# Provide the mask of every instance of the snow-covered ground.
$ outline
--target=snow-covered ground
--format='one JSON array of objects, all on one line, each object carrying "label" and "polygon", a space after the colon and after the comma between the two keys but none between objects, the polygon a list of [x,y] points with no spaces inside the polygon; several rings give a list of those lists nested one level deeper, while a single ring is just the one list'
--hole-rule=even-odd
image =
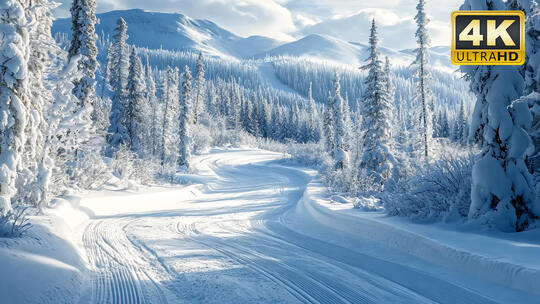
[{"label": "snow-covered ground", "polygon": [[476,233],[449,225],[420,225],[374,212],[370,213],[353,209],[351,204],[331,203],[324,187],[317,182],[315,170],[287,165],[281,161],[283,154],[251,149],[214,149],[209,153],[197,157],[195,163],[197,174],[182,177],[193,182],[190,186],[148,188],[137,192],[115,189],[101,191],[59,202],[43,216],[31,219],[36,226],[27,239],[0,241],[0,267],[3,273],[0,282],[0,303],[303,303],[540,303],[540,232],[536,231],[509,235],[490,232]]}]

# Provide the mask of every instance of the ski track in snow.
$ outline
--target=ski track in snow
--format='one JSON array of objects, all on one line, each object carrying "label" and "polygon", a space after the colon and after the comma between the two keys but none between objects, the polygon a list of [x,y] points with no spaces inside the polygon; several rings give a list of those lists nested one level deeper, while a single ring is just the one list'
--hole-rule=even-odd
[{"label": "ski track in snow", "polygon": [[111,212],[96,211],[96,216],[90,220],[83,234],[83,240],[92,272],[87,294],[83,299],[90,303],[379,303],[456,303],[495,303],[487,297],[410,267],[368,256],[309,237],[309,231],[292,231],[287,225],[311,177],[302,170],[280,165],[273,161],[280,158],[280,154],[254,150],[218,150],[197,159],[199,173],[207,182],[187,195],[173,195],[170,203],[147,201],[148,205],[156,204],[154,209],[133,213],[129,209]]}]

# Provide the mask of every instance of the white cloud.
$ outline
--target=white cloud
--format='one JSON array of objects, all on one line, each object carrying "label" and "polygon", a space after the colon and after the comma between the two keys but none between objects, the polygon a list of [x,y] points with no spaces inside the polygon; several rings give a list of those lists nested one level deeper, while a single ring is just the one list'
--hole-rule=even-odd
[{"label": "white cloud", "polygon": [[[146,0],[98,0],[98,12],[103,12],[118,9],[122,9],[139,8],[151,11],[166,12],[174,12],[181,13],[193,18],[204,19],[210,20],[242,36],[259,35],[267,36],[283,40],[290,40],[288,33],[295,31],[296,29],[291,12],[280,4],[280,0],[273,1],[271,0],[154,0],[150,1]],[[64,3],[55,13],[60,16],[69,16],[69,10],[70,0],[60,0]]]},{"label": "white cloud", "polygon": [[[349,41],[364,43],[368,42],[369,29],[371,25],[371,20],[375,18],[378,28],[379,36],[382,41],[382,45],[390,48],[399,49],[414,48],[416,45],[416,40],[414,36],[416,29],[416,25],[412,16],[401,16],[388,9],[365,9],[354,15],[343,18],[327,20],[313,26],[305,27],[299,32],[299,36],[310,34],[325,34],[343,39]],[[445,45],[449,44],[449,25],[443,22],[437,21],[431,21],[429,25],[430,35],[432,39],[432,45]]]},{"label": "white cloud", "polygon": [[[98,12],[120,9],[140,8],[152,11],[181,13],[197,19],[208,19],[227,29],[242,36],[259,35],[272,37],[281,40],[290,40],[292,35],[300,33],[311,33],[317,30],[324,34],[329,34],[345,40],[361,42],[367,41],[368,21],[371,17],[375,17],[380,25],[381,36],[384,40],[383,44],[391,48],[414,47],[414,26],[413,17],[415,13],[417,0],[381,0],[373,1],[349,0],[98,0]],[[431,19],[430,27],[433,45],[449,44],[450,13],[459,7],[463,0],[427,0],[426,10]],[[70,0],[56,0],[65,3],[55,12],[63,17],[69,15]]]}]

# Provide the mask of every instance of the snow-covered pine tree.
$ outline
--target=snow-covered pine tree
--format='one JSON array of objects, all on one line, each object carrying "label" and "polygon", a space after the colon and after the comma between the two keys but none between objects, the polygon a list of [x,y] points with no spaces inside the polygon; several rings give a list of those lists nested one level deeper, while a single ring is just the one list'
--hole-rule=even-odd
[{"label": "snow-covered pine tree", "polygon": [[28,60],[29,52],[27,24],[24,8],[18,0],[6,0],[0,3],[0,56],[0,114],[3,118],[0,123],[0,160],[0,215],[4,216],[12,210],[11,201],[17,190],[16,185],[17,171],[22,161],[22,154],[26,140],[24,131],[26,126],[28,114],[25,106],[28,98]]},{"label": "snow-covered pine tree", "polygon": [[55,42],[50,33],[53,18],[51,11],[52,6],[48,0],[38,0],[31,3],[26,3],[26,18],[31,21],[28,26],[30,51],[28,65],[29,95],[26,106],[29,113],[28,120],[25,130],[26,140],[22,165],[17,187],[18,191],[17,198],[20,202],[33,204],[41,208],[48,204],[49,196],[49,179],[52,162],[45,147],[45,137],[47,133],[47,123],[44,117],[44,111],[51,101],[51,91],[44,87],[45,73],[51,63],[49,53],[56,53]]},{"label": "snow-covered pine tree", "polygon": [[193,88],[193,119],[194,119],[193,123],[197,124],[199,120],[200,116],[205,110],[204,108],[205,104],[206,93],[205,80],[205,72],[204,68],[203,55],[200,51],[196,64],[196,71]]},{"label": "snow-covered pine tree", "polygon": [[178,160],[178,164],[187,168],[189,168],[191,156],[192,146],[191,130],[193,121],[193,103],[192,80],[191,70],[186,65],[182,74],[182,88],[181,108],[180,127],[179,131],[180,141],[180,156]]},{"label": "snow-covered pine tree", "polygon": [[529,105],[533,115],[533,123],[530,131],[530,135],[533,141],[534,147],[534,153],[528,158],[527,163],[529,169],[535,176],[537,187],[540,187],[538,181],[540,181],[540,9],[538,4],[535,0],[531,0],[529,9],[526,13],[526,34],[525,38],[526,48],[526,61],[524,66],[525,72],[525,94],[528,94]]},{"label": "snow-covered pine tree", "polygon": [[100,96],[101,99],[104,99],[106,91],[110,89],[110,84],[111,66],[113,61],[112,57],[114,53],[113,49],[113,45],[112,43],[108,46],[106,54],[106,59],[103,74],[103,81],[101,85],[101,89]]},{"label": "snow-covered pine tree", "polygon": [[71,7],[72,23],[72,33],[71,44],[69,50],[69,60],[76,56],[82,56],[79,60],[79,69],[82,73],[82,77],[75,82],[74,93],[82,104],[94,106],[96,102],[95,81],[95,72],[99,66],[97,59],[98,50],[96,44],[97,36],[95,32],[95,26],[97,19],[95,14],[96,8],[96,0],[74,0]]},{"label": "snow-covered pine tree", "polygon": [[[520,67],[510,66],[462,66],[462,71],[466,73],[471,83],[471,89],[477,94],[477,101],[471,129],[476,136],[482,135],[482,149],[480,157],[476,162],[473,168],[472,180],[472,201],[469,212],[469,219],[480,218],[504,231],[521,231],[527,229],[540,214],[534,193],[530,174],[525,165],[525,159],[531,140],[526,131],[529,127],[532,119],[529,108],[523,100],[518,100],[523,93],[524,87],[524,79],[520,72]],[[466,0],[461,7],[462,10],[499,10],[505,8],[505,3],[501,0],[492,0],[478,1]]]},{"label": "snow-covered pine tree", "polygon": [[346,169],[349,165],[349,141],[350,137],[349,127],[347,124],[348,121],[346,117],[348,112],[344,109],[349,106],[346,105],[344,100],[341,96],[340,81],[338,73],[334,74],[334,92],[332,106],[333,106],[334,130],[334,148],[333,155],[335,163],[335,167],[338,169]]},{"label": "snow-covered pine tree", "polygon": [[317,109],[315,105],[315,101],[313,97],[312,88],[312,82],[310,82],[309,90],[308,95],[308,109],[307,107],[308,115],[308,132],[309,132],[307,140],[311,142],[318,142],[320,137],[320,125],[318,121],[318,114]]},{"label": "snow-covered pine tree", "polygon": [[429,153],[429,145],[432,133],[431,118],[430,108],[431,109],[432,96],[429,83],[431,76],[428,67],[428,49],[430,42],[430,40],[427,27],[429,20],[425,12],[425,0],[419,0],[417,7],[417,15],[414,17],[417,24],[417,30],[415,35],[417,38],[418,48],[415,50],[416,54],[416,58],[413,64],[417,67],[416,78],[417,76],[417,97],[421,105],[422,116],[422,132],[424,156],[428,159]]},{"label": "snow-covered pine tree", "polygon": [[157,94],[156,85],[154,79],[152,68],[149,63],[148,57],[146,57],[146,99],[149,105],[150,109],[150,114],[149,137],[148,141],[149,147],[149,152],[153,157],[157,157],[158,141],[159,127],[161,119],[159,113],[160,112],[158,100],[156,94]]},{"label": "snow-covered pine tree", "polygon": [[385,76],[378,48],[379,40],[375,20],[373,20],[371,28],[369,41],[370,47],[369,57],[367,59],[367,64],[361,68],[368,70],[368,75],[365,80],[365,89],[362,109],[363,125],[364,132],[362,154],[360,161],[360,166],[377,185],[373,185],[379,189],[383,189],[385,182],[391,177],[393,156],[391,151],[392,145],[392,137],[390,132],[392,119],[392,103],[386,87]]},{"label": "snow-covered pine tree", "polygon": [[335,141],[334,138],[334,126],[333,107],[334,109],[333,102],[334,100],[330,92],[328,92],[329,96],[328,99],[328,103],[325,112],[323,124],[324,131],[325,147],[327,152],[331,155],[333,154]]},{"label": "snow-covered pine tree", "polygon": [[129,144],[130,140],[128,130],[126,123],[127,99],[127,80],[129,72],[129,48],[126,42],[128,38],[127,31],[127,24],[121,17],[117,22],[117,26],[115,30],[114,40],[111,49],[110,83],[112,91],[112,101],[108,142],[110,146],[110,155],[121,143]]},{"label": "snow-covered pine tree", "polygon": [[145,74],[143,68],[142,63],[135,47],[133,45],[131,53],[127,86],[128,100],[128,109],[127,114],[130,118],[128,121],[132,122],[128,125],[127,124],[129,137],[131,141],[131,147],[132,151],[138,154],[141,158],[149,153],[150,146],[149,142],[149,116],[148,101],[145,94],[146,88],[145,79]]},{"label": "snow-covered pine tree", "polygon": [[162,96],[163,109],[162,126],[162,133],[160,137],[161,163],[161,175],[170,177],[176,172],[179,155],[179,136],[178,132],[180,119],[179,90],[178,68],[173,69],[168,66],[166,73]]},{"label": "snow-covered pine tree", "polygon": [[390,60],[388,56],[386,56],[385,59],[384,75],[385,75],[386,90],[389,96],[392,101],[393,102],[395,98],[395,86],[392,79],[392,70],[391,72],[392,66]]}]

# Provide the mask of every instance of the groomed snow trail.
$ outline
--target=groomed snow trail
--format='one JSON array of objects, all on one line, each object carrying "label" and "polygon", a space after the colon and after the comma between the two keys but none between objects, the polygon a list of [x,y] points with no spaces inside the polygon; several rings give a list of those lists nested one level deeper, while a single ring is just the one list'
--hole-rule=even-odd
[{"label": "groomed snow trail", "polygon": [[[94,213],[83,234],[83,241],[92,270],[88,291],[81,302],[94,303],[435,303],[497,303],[491,296],[457,284],[460,277],[447,270],[446,277],[458,277],[452,283],[427,271],[356,251],[310,235],[311,226],[315,230],[316,223],[307,217],[295,217],[296,209],[312,176],[304,170],[279,164],[280,154],[257,150],[215,150],[196,159],[196,166],[199,174],[195,177],[201,184],[146,193],[108,193],[83,200],[80,205]],[[303,221],[304,231],[293,230],[299,225],[290,225],[296,221]],[[342,238],[339,234],[329,231],[328,235],[337,239]]]}]

